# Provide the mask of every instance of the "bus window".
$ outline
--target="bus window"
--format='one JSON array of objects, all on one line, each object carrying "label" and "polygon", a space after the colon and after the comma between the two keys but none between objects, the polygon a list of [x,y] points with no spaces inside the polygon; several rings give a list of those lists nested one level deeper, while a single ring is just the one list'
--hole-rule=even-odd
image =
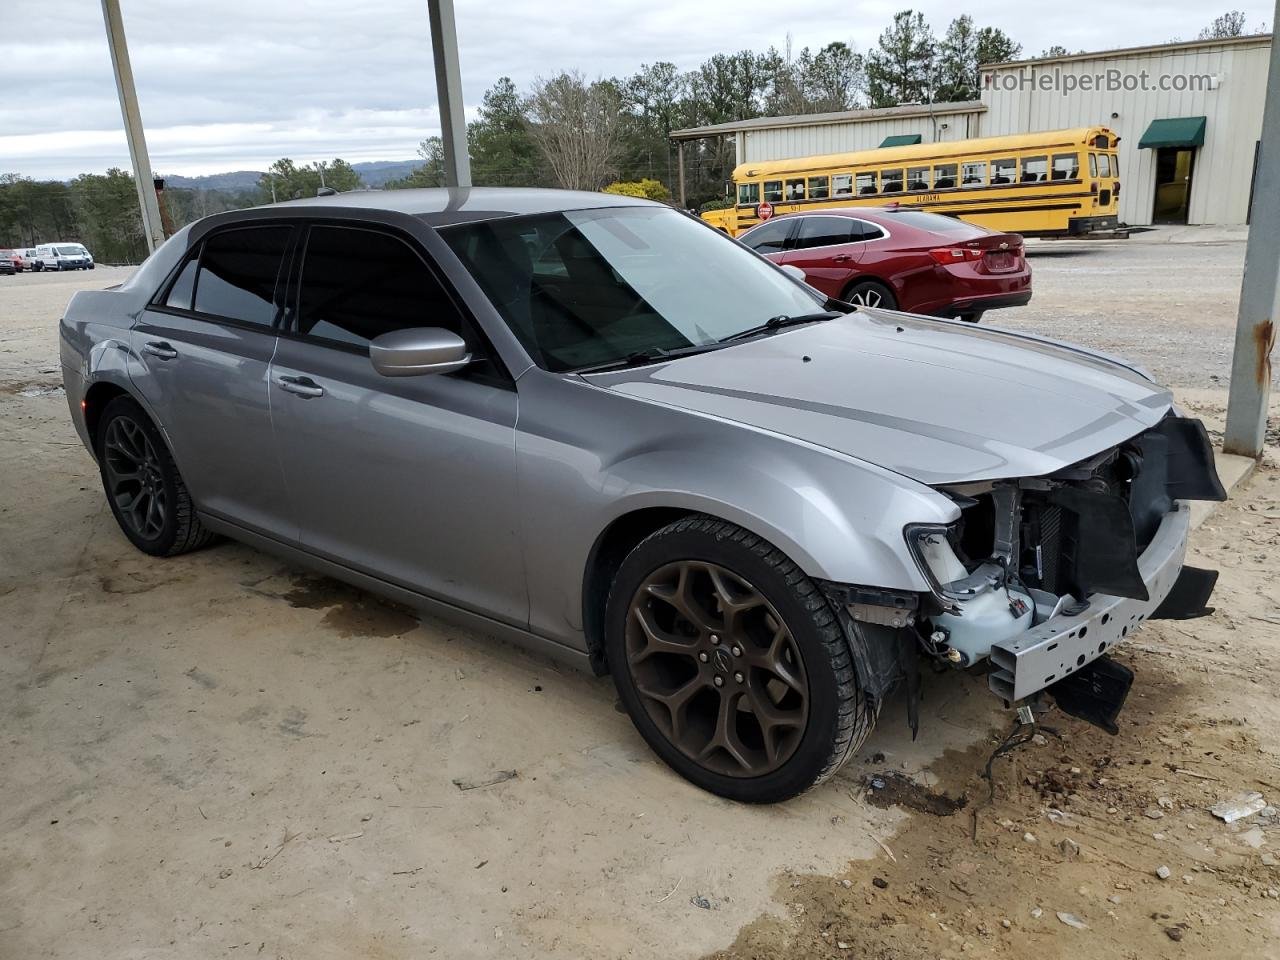
[{"label": "bus window", "polygon": [[786,186],[785,200],[788,202],[797,201],[801,201],[805,199],[805,181],[802,177],[797,179],[787,179]]},{"label": "bus window", "polygon": [[918,167],[908,168],[907,173],[908,189],[914,191],[927,191],[930,187],[930,168],[926,166]]},{"label": "bus window", "polygon": [[876,185],[876,173],[872,171],[856,173],[856,180],[857,194],[862,195],[874,194],[877,192]]},{"label": "bus window", "polygon": [[1101,177],[1109,177],[1112,175],[1110,167],[1110,158],[1108,154],[1098,154],[1098,175]]},{"label": "bus window", "polygon": [[758,203],[760,198],[760,185],[757,183],[744,183],[738,185],[738,205],[753,205]]},{"label": "bus window", "polygon": [[985,160],[977,160],[963,163],[961,185],[965,187],[980,187],[986,185],[987,171],[987,164]]},{"label": "bus window", "polygon": [[763,182],[763,200],[772,203],[782,202],[783,196],[782,181],[777,180]]},{"label": "bus window", "polygon": [[1013,158],[994,159],[991,164],[992,168],[991,185],[1008,184],[1012,183],[1016,174],[1016,162]]},{"label": "bus window", "polygon": [[1022,157],[1020,182],[1025,183],[1042,181],[1046,179],[1048,160],[1047,156]]},{"label": "bus window", "polygon": [[1092,153],[1088,155],[1089,173],[1091,177],[1097,177],[1098,173],[1097,155]]},{"label": "bus window", "polygon": [[901,168],[885,170],[880,171],[881,187],[881,192],[885,193],[902,191],[903,187],[903,172]]},{"label": "bus window", "polygon": [[957,164],[942,164],[934,167],[934,189],[938,190],[954,188],[957,184],[956,180],[957,168]]},{"label": "bus window", "polygon": [[808,177],[808,195],[810,199],[826,199],[829,195],[829,178],[826,176]]},{"label": "bus window", "polygon": [[836,197],[849,196],[853,193],[853,174],[839,174],[832,177],[832,195]]},{"label": "bus window", "polygon": [[1073,180],[1079,178],[1079,159],[1077,153],[1057,154],[1053,156],[1052,180]]}]

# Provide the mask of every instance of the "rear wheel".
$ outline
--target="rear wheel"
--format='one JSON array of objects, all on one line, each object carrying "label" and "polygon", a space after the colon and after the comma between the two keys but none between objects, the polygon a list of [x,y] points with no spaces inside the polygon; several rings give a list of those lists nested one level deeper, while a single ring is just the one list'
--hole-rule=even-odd
[{"label": "rear wheel", "polygon": [[896,298],[888,286],[879,281],[873,280],[862,280],[854,283],[846,291],[842,299],[846,302],[861,306],[889,309],[897,309],[897,303]]},{"label": "rear wheel", "polygon": [[172,556],[203,547],[214,539],[197,518],[190,496],[174,461],[158,430],[139,404],[131,398],[122,396],[111,401],[103,412],[97,434],[97,453],[103,485],[111,510],[123,532],[138,549],[154,556]]},{"label": "rear wheel", "polygon": [[700,514],[675,522],[645,539],[625,558],[609,595],[606,617],[606,654],[620,696],[640,734],[667,764],[698,786],[734,800],[759,803],[785,800],[832,776],[859,747],[872,728],[875,717],[857,683],[847,642],[835,615],[817,586],[776,547],[735,525]]}]

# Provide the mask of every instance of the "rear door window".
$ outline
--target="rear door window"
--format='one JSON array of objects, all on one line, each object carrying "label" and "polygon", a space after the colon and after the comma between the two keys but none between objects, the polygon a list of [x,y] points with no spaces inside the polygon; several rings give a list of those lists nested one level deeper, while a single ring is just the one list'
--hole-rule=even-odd
[{"label": "rear door window", "polygon": [[312,226],[306,241],[295,333],[365,350],[369,341],[384,333],[408,328],[441,327],[462,335],[460,314],[440,282],[415,251],[402,239],[377,231],[345,227]]},{"label": "rear door window", "polygon": [[275,291],[282,260],[293,230],[292,226],[278,225],[232,229],[213,234],[204,241],[193,293],[193,309],[198,313],[268,327],[274,323],[277,311]]},{"label": "rear door window", "polygon": [[857,221],[847,217],[825,216],[808,216],[801,221],[795,245],[799,249],[806,249],[846,244],[857,238],[853,236],[853,226]]}]

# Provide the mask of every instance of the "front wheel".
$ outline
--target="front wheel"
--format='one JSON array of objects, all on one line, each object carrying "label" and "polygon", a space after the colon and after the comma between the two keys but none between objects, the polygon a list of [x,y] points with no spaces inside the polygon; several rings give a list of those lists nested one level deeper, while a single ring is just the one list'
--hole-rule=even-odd
[{"label": "front wheel", "polygon": [[111,401],[104,410],[98,429],[96,448],[102,481],[109,505],[122,531],[139,550],[154,556],[172,556],[200,548],[214,539],[197,518],[191,497],[162,436],[140,405],[130,397],[122,396]]},{"label": "front wheel", "polygon": [[833,610],[815,584],[777,548],[734,524],[699,514],[671,524],[646,538],[625,558],[611,590],[606,611],[606,657],[621,699],[641,735],[667,764],[696,785],[727,798],[752,803],[778,802],[794,796],[832,776],[865,740],[875,720],[855,674],[848,645]]},{"label": "front wheel", "polygon": [[887,309],[897,309],[897,304],[896,298],[891,290],[884,284],[875,280],[863,280],[854,283],[847,289],[843,301],[860,306]]}]

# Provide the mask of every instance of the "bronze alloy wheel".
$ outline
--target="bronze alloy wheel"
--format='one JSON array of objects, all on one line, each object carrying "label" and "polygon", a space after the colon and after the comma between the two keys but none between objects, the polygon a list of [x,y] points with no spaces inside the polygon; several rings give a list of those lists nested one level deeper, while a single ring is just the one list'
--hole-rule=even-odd
[{"label": "bronze alloy wheel", "polygon": [[729,777],[757,777],[775,771],[790,759],[803,737],[809,714],[809,685],[799,647],[781,616],[753,585],[718,564],[683,559],[657,568],[643,580],[630,601],[625,632],[625,649],[629,671],[649,718],[680,752],[704,768]]}]

